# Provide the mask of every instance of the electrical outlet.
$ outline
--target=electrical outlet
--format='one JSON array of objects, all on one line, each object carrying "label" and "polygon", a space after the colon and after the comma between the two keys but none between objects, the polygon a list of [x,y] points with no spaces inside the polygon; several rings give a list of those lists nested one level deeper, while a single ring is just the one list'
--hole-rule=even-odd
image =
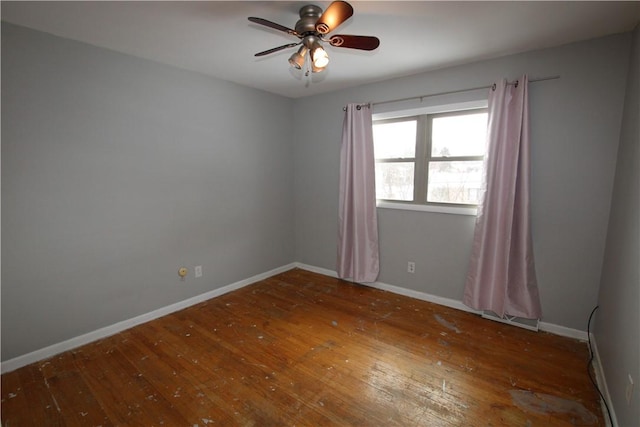
[{"label": "electrical outlet", "polygon": [[412,274],[415,273],[415,262],[411,262],[410,260],[407,265],[407,272]]},{"label": "electrical outlet", "polygon": [[195,266],[194,270],[194,274],[195,278],[199,278],[203,276],[202,266]]},{"label": "electrical outlet", "polygon": [[631,374],[628,374],[628,383],[626,389],[626,401],[630,406],[632,398],[633,394],[634,384]]}]

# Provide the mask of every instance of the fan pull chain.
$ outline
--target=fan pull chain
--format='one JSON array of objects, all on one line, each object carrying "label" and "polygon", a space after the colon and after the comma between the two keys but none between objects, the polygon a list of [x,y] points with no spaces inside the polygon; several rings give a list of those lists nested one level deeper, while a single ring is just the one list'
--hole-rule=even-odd
[{"label": "fan pull chain", "polygon": [[305,71],[304,75],[305,79],[305,87],[309,87],[312,81],[312,73],[311,62],[312,58],[311,57],[310,50],[308,50],[305,55],[306,56],[305,61]]}]

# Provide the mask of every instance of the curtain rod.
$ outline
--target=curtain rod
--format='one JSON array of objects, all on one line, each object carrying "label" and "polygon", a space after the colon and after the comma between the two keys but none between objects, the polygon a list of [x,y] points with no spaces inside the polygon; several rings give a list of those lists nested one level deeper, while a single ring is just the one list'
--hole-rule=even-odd
[{"label": "curtain rod", "polygon": [[[377,105],[406,101],[416,99],[420,99],[421,103],[424,98],[453,94],[483,89],[490,89],[494,87],[495,83],[494,84],[463,89],[442,92],[404,98],[383,101],[373,102],[357,105],[360,107],[364,106]],[[529,83],[539,82],[543,81],[559,79],[560,78],[559,74],[554,76],[552,76],[537,78],[529,79]],[[506,83],[509,85],[518,85],[518,80],[511,82]],[[343,111],[346,111],[346,107],[343,107]]]}]

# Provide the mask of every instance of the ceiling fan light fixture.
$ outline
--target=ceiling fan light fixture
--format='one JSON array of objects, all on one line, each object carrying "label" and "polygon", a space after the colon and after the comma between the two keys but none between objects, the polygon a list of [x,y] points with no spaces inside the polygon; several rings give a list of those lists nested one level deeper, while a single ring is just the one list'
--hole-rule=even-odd
[{"label": "ceiling fan light fixture", "polygon": [[290,56],[292,57],[289,58],[289,62],[295,69],[300,69],[304,66],[306,54],[307,54],[307,49],[305,46],[301,46],[299,50]]},{"label": "ceiling fan light fixture", "polygon": [[313,73],[319,73],[325,70],[327,68],[325,67],[321,67],[323,68],[316,67],[312,62],[311,67],[312,74]]},{"label": "ceiling fan light fixture", "polygon": [[313,48],[311,52],[312,63],[315,67],[319,69],[323,69],[327,66],[329,62],[329,58],[327,53],[322,46],[318,43],[316,43]]}]

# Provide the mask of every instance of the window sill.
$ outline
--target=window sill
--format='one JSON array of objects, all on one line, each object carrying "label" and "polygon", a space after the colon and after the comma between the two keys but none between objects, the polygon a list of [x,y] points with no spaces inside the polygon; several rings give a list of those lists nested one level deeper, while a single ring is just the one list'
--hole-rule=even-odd
[{"label": "window sill", "polygon": [[406,210],[438,213],[455,214],[459,215],[476,216],[477,212],[477,208],[475,207],[442,206],[428,205],[397,203],[378,200],[376,204],[377,208]]}]

